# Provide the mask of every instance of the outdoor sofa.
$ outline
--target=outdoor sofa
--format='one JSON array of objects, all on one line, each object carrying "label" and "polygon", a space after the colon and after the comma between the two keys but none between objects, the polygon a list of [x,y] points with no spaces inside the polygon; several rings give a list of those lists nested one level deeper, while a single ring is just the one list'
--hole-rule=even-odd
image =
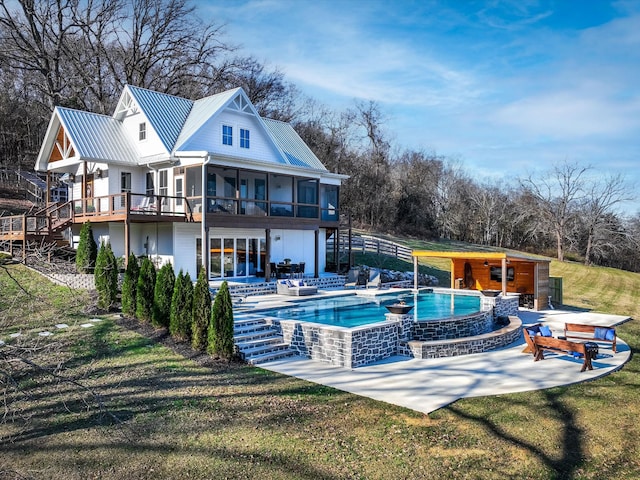
[{"label": "outdoor sofa", "polygon": [[300,296],[311,295],[317,293],[317,286],[306,285],[302,279],[279,279],[276,284],[277,288],[277,294],[285,295]]}]

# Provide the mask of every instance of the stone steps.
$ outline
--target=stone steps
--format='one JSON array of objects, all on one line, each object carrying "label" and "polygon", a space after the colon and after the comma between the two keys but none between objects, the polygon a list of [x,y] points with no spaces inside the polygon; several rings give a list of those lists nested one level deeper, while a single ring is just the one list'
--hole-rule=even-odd
[{"label": "stone steps", "polygon": [[234,321],[234,342],[240,353],[246,362],[250,364],[255,365],[269,361],[287,357],[295,354],[284,341],[283,338],[272,325],[269,319],[253,314],[248,314],[244,315],[239,315]]}]

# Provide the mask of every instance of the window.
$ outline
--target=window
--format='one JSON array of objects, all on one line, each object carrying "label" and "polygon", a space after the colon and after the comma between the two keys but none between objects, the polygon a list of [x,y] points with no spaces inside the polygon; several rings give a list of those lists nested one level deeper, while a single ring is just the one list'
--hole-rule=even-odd
[{"label": "window", "polygon": [[182,177],[176,177],[175,180],[175,196],[177,197],[175,201],[176,202],[176,206],[182,206],[183,202],[184,190],[184,178]]},{"label": "window", "polygon": [[240,129],[240,147],[243,148],[249,149],[250,147],[250,131],[247,129]]},{"label": "window", "polygon": [[159,171],[159,187],[158,191],[159,195],[163,196],[167,196],[168,194],[168,171],[166,170],[163,170]]},{"label": "window", "polygon": [[121,172],[121,192],[125,193],[126,192],[131,192],[131,173],[127,172]]},{"label": "window", "polygon": [[[168,195],[168,170],[162,170],[158,172],[158,195],[165,197]],[[169,205],[169,198],[162,198],[160,201],[163,209]]]},{"label": "window", "polygon": [[153,196],[155,191],[154,186],[154,173],[152,172],[147,172],[146,175],[146,188],[145,192],[147,196]]},{"label": "window", "polygon": [[[121,172],[121,193],[127,193],[131,192],[131,172]],[[121,207],[125,207],[126,203],[125,202],[126,195],[122,195],[120,201]]]},{"label": "window", "polygon": [[142,141],[146,139],[146,122],[141,122],[139,125],[139,141]]},{"label": "window", "polygon": [[232,146],[233,144],[233,129],[232,127],[227,125],[223,125],[222,128],[222,141],[223,145],[227,145]]}]

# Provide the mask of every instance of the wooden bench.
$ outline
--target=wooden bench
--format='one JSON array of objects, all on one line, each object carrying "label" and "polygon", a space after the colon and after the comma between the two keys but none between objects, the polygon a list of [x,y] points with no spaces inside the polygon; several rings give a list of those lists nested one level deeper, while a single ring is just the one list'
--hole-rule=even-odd
[{"label": "wooden bench", "polygon": [[564,337],[568,339],[572,338],[600,342],[612,343],[612,351],[616,354],[616,335],[615,328],[571,323],[565,323],[564,333]]},{"label": "wooden bench", "polygon": [[577,342],[566,340],[557,339],[552,337],[534,336],[532,340],[534,348],[534,361],[544,360],[544,350],[552,351],[563,354],[570,354],[577,353],[582,355],[583,361],[581,372],[587,370],[593,370],[592,359],[595,358],[595,352],[587,347],[587,343]]}]

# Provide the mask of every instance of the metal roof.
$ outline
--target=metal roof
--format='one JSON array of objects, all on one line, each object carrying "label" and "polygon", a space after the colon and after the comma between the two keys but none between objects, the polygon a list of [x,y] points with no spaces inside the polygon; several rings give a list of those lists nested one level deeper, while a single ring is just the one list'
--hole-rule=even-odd
[{"label": "metal roof", "polygon": [[325,167],[306,144],[300,137],[290,124],[275,120],[263,118],[263,122],[272,138],[277,146],[284,154],[289,164],[295,166],[314,169],[318,170],[327,171]]},{"label": "metal roof", "polygon": [[25,180],[35,185],[41,189],[46,189],[46,182],[34,173],[26,171],[19,171],[17,174]]},{"label": "metal roof", "polygon": [[56,107],[55,111],[68,135],[72,140],[78,156],[84,159],[100,160],[125,163],[137,164],[137,158],[136,149],[131,143],[120,122],[111,117],[103,115],[60,107]]},{"label": "metal roof", "polygon": [[197,100],[193,104],[188,116],[184,120],[180,131],[174,144],[176,150],[179,150],[204,124],[221,110],[234,96],[240,89],[238,88],[227,91]]},{"label": "metal roof", "polygon": [[168,152],[172,151],[178,139],[187,119],[190,115],[194,102],[187,99],[175,96],[128,85],[127,88],[143,112],[146,116]]}]

